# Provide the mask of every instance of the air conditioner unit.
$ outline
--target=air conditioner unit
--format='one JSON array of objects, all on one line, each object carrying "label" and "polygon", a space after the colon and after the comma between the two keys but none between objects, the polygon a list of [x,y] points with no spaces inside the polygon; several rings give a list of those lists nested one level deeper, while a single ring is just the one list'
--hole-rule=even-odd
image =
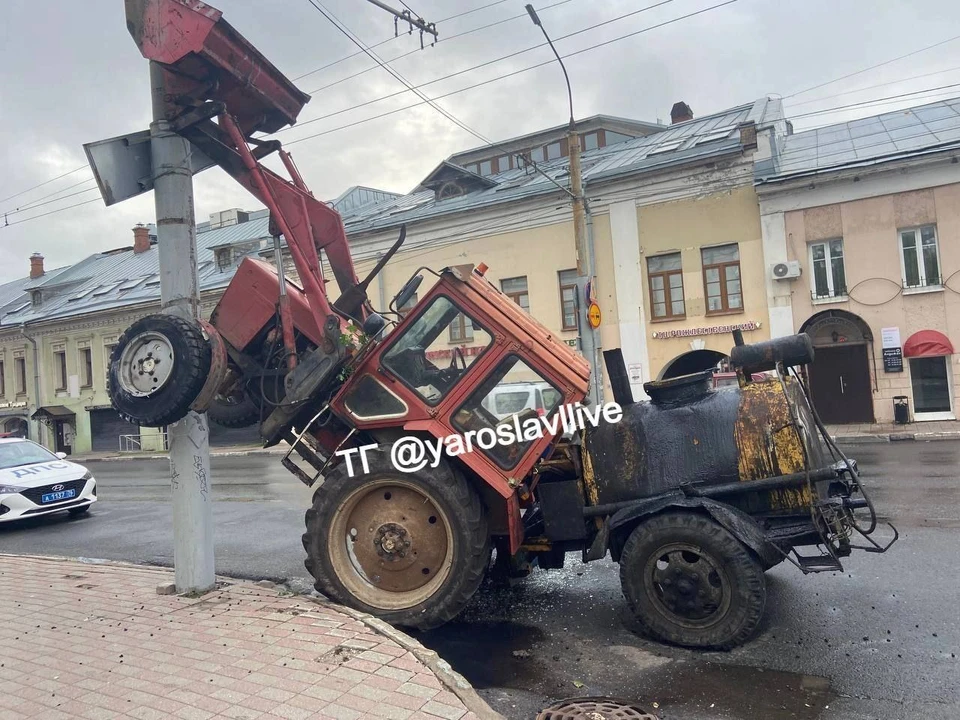
[{"label": "air conditioner unit", "polygon": [[771,275],[774,280],[781,280],[798,278],[801,274],[801,266],[799,261],[787,261],[789,262],[777,263],[771,267]]}]

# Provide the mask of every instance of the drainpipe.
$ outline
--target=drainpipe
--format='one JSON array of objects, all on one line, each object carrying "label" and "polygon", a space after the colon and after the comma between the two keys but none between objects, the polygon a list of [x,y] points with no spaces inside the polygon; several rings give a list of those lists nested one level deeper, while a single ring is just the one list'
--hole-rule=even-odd
[{"label": "drainpipe", "polygon": [[[20,330],[25,339],[31,343],[33,350],[34,388],[34,397],[35,407],[34,412],[30,413],[31,418],[34,413],[39,410],[41,405],[40,382],[39,355],[38,345],[36,340],[26,333],[26,323],[21,323]],[[31,420],[34,425],[35,439],[42,444],[41,431],[42,424],[40,420]]]}]

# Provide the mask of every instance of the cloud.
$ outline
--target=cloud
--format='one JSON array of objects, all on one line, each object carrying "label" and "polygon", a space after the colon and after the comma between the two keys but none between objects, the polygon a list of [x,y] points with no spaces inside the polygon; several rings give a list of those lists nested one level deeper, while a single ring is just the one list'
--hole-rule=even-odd
[{"label": "cloud", "polygon": [[[578,117],[601,113],[669,122],[669,106],[682,98],[700,115],[752,101],[766,94],[794,92],[959,34],[960,24],[952,0],[915,0],[911,3],[817,0],[793,3],[742,1],[567,59]],[[0,50],[0,199],[85,164],[82,143],[147,128],[150,118],[148,70],[125,28],[122,6],[114,0],[56,3],[56,11],[38,12],[36,2],[17,0],[6,3]],[[354,183],[407,192],[445,156],[483,143],[424,104],[413,109],[290,146],[304,177],[318,196],[332,199]],[[154,220],[152,196],[148,194],[109,208],[94,203],[6,228],[0,216],[0,282],[24,275],[29,252],[42,251],[49,267],[74,262],[91,253],[132,243],[132,225]],[[291,78],[356,52],[356,48],[304,0],[213,0],[230,22]],[[567,115],[566,92],[558,65],[554,63],[439,101],[443,107],[494,142],[565,122]],[[442,42],[396,61],[395,68],[416,85],[543,42],[538,30],[525,17],[521,0],[512,0],[438,25]],[[798,114],[960,81],[959,40],[785,101]],[[572,0],[547,9],[558,0],[538,0],[541,18],[555,39],[641,7],[633,0]],[[401,90],[402,85],[380,68],[315,93],[300,119],[306,120]],[[707,7],[718,0],[678,0],[556,43],[564,54]],[[196,219],[229,207],[259,208],[255,200],[218,168],[196,177]],[[369,44],[392,37],[393,19],[361,0],[324,0],[325,6]],[[549,49],[541,48],[424,88],[431,97],[551,59]],[[278,134],[286,142],[417,102],[409,91],[401,96]],[[302,79],[297,86],[311,91],[374,65],[362,55]],[[489,4],[487,0],[420,0],[412,5],[430,21]],[[0,205],[0,214],[83,180],[86,169]],[[797,128],[827,124],[900,106],[895,104],[800,118]],[[375,49],[386,60],[419,48],[418,35],[403,35]],[[97,196],[90,192],[7,217],[10,222]],[[837,93],[939,70],[943,73],[835,98]],[[523,17],[446,41],[447,37],[516,15]],[[822,96],[823,102],[798,104]]]}]

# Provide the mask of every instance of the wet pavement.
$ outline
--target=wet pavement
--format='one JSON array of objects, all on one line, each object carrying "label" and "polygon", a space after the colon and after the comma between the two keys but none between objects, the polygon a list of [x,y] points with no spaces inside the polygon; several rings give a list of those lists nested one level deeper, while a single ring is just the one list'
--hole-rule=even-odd
[{"label": "wet pavement", "polygon": [[485,587],[459,622],[420,635],[421,641],[437,650],[475,685],[488,702],[508,717],[527,718],[553,698],[600,694],[636,701],[663,718],[768,720],[774,718],[849,720],[960,717],[960,583],[956,563],[960,524],[960,442],[881,444],[849,448],[860,464],[879,511],[897,525],[902,538],[886,556],[858,553],[844,561],[845,572],[805,576],[786,562],[768,572],[768,607],[756,639],[730,652],[698,652],[669,647],[645,639],[638,630],[620,593],[618,567],[607,560],[583,565],[571,554],[563,571],[539,571],[508,590]]},{"label": "wet pavement", "polygon": [[[491,705],[509,718],[530,718],[548,702],[571,696],[608,695],[638,702],[662,718],[776,720],[787,718],[842,720],[917,718],[940,720],[960,718],[960,571],[956,568],[960,538],[960,442],[902,442],[851,447],[873,492],[878,510],[897,524],[903,537],[885,557],[858,553],[845,562],[845,572],[806,576],[784,564],[768,572],[768,608],[757,638],[728,654],[695,652],[660,645],[641,637],[620,593],[618,569],[609,560],[583,565],[571,554],[563,571],[540,571],[508,589],[485,586],[459,621],[419,637],[468,678]],[[89,518],[40,520],[0,526],[0,551],[100,557],[170,565],[171,540],[165,461],[89,463],[101,483],[100,500]],[[295,587],[308,588],[299,539],[304,511],[311,494],[270,457],[215,457],[213,467],[218,571],[248,578],[289,579]]]}]

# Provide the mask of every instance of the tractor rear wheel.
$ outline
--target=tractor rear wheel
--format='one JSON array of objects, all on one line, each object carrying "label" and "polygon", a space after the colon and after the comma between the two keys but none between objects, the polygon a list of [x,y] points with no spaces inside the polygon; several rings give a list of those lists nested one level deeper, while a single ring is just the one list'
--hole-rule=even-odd
[{"label": "tractor rear wheel", "polygon": [[752,635],[763,613],[766,599],[766,586],[762,567],[746,547],[725,529],[706,516],[690,512],[675,512],[655,516],[643,522],[634,529],[623,548],[620,560],[620,574],[623,593],[642,627],[650,635],[662,641],[687,647],[727,649],[740,645]]},{"label": "tractor rear wheel", "polygon": [[307,555],[305,566],[315,579],[316,590],[347,605],[398,625],[426,629],[438,626],[454,618],[469,601],[482,580],[490,554],[486,515],[479,497],[461,474],[446,464],[411,475],[393,469],[385,453],[368,453],[371,472],[350,478],[343,463],[329,472],[314,495],[313,506],[306,512],[306,531],[302,539]]},{"label": "tractor rear wheel", "polygon": [[217,394],[207,409],[207,413],[210,420],[224,427],[233,428],[241,428],[258,424],[261,420],[261,404],[254,400],[244,387],[239,382],[235,382],[228,392]]},{"label": "tractor rear wheel", "polygon": [[174,315],[158,314],[144,317],[132,324],[120,338],[112,354],[108,376],[108,393],[114,407],[123,418],[133,423],[149,427],[162,427],[184,418],[202,389],[210,371],[211,361],[211,349],[198,324]]}]

